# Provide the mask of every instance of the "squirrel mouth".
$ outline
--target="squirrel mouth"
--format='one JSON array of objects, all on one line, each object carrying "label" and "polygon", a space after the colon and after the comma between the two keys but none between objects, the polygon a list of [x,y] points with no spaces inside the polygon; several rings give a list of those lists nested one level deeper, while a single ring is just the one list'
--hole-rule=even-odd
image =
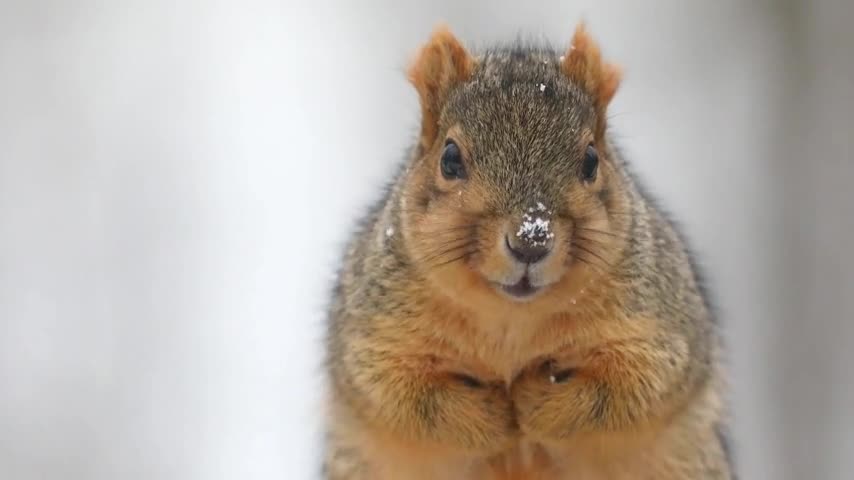
[{"label": "squirrel mouth", "polygon": [[540,290],[540,288],[532,285],[527,274],[526,273],[515,285],[508,285],[500,284],[502,291],[515,299],[521,300],[530,298]]}]

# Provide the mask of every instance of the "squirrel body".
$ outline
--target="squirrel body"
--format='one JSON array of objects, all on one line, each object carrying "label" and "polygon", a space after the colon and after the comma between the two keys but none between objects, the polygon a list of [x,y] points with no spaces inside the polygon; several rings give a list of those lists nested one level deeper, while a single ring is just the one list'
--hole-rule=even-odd
[{"label": "squirrel body", "polygon": [[634,178],[606,131],[606,109],[619,84],[619,69],[602,61],[598,47],[580,25],[565,55],[543,48],[509,47],[471,56],[448,30],[438,29],[408,72],[422,103],[422,129],[413,153],[351,241],[331,302],[327,342],[327,368],[331,389],[324,475],[330,480],[397,479],[731,479],[719,341],[712,313],[684,241]]}]

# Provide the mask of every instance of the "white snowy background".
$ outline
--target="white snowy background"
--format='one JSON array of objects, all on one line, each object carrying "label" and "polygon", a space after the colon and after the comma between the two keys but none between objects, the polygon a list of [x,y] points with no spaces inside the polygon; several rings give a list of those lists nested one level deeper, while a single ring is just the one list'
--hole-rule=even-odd
[{"label": "white snowy background", "polygon": [[854,276],[851,155],[854,13],[851,2],[813,1],[497,1],[365,2],[181,1],[0,1],[0,479],[313,479],[318,471],[323,310],[336,259],[355,219],[390,175],[417,127],[418,102],[403,73],[410,57],[438,21],[447,21],[461,39],[475,46],[530,33],[566,46],[576,21],[584,17],[608,56],[625,66],[625,82],[612,108],[614,129],[644,179],[684,225],[709,273],[729,341],[737,454],[744,479],[849,479],[854,471],[854,348]]}]

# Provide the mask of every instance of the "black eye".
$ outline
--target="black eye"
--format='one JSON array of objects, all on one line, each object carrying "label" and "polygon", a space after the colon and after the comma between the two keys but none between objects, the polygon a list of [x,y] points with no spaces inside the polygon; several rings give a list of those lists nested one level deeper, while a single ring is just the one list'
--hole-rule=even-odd
[{"label": "black eye", "polygon": [[598,167],[598,154],[594,146],[592,144],[587,147],[581,167],[581,176],[583,180],[588,181],[595,180]]},{"label": "black eye", "polygon": [[448,140],[445,146],[442,154],[440,166],[443,177],[450,180],[457,179],[461,179],[465,178],[465,170],[462,161],[462,156],[459,148],[453,141]]}]

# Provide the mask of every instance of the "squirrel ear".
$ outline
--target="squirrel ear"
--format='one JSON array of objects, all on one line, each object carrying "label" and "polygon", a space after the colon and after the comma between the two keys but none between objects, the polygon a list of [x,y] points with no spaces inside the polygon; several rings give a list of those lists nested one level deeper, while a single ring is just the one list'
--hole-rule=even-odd
[{"label": "squirrel ear", "polygon": [[469,79],[474,68],[474,60],[446,26],[439,26],[434,32],[427,44],[423,46],[408,72],[408,78],[415,87],[419,94],[422,112],[421,147],[426,149],[434,142],[437,134],[439,116],[449,93],[453,87]]},{"label": "squirrel ear", "polygon": [[596,136],[600,137],[605,131],[606,108],[618,89],[621,78],[621,69],[615,65],[602,61],[600,48],[589,34],[584,23],[580,23],[576,28],[569,51],[566,54],[562,63],[562,70],[571,80],[580,86],[592,96],[597,115]]}]

